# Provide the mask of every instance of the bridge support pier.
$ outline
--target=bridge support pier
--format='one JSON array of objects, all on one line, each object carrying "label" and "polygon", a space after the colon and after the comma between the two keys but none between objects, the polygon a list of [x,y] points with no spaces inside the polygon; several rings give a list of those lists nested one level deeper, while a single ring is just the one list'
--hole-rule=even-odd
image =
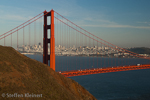
[{"label": "bridge support pier", "polygon": [[[51,67],[54,71],[55,69],[55,44],[54,29],[54,10],[49,11],[51,12],[44,11],[44,31],[43,46],[43,63],[48,65],[48,60],[50,60],[50,69]],[[51,25],[47,25],[47,16],[51,16]],[[47,38],[47,30],[50,29],[50,39]],[[50,55],[48,55],[48,43],[50,43]]]}]

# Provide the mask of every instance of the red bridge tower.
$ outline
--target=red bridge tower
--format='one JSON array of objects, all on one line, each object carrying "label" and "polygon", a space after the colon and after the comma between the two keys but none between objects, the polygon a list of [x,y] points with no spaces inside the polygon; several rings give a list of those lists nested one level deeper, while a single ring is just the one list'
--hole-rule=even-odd
[{"label": "red bridge tower", "polygon": [[[48,65],[48,60],[50,60],[50,69],[51,67],[54,71],[55,69],[55,44],[54,29],[54,10],[53,9],[49,12],[48,13],[45,9],[44,14],[44,31],[43,46],[43,63]],[[47,16],[51,16],[51,21],[50,19],[51,25],[47,25]],[[48,29],[50,29],[50,39],[47,38],[47,33],[48,35],[47,31],[48,33]],[[48,55],[48,43],[50,43],[50,55]]]}]

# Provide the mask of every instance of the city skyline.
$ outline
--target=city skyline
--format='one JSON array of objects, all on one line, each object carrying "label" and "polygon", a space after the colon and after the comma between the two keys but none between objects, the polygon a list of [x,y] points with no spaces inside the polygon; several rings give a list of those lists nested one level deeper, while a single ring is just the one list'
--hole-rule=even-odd
[{"label": "city skyline", "polygon": [[[149,9],[150,9],[149,5],[150,1],[148,0],[129,0],[131,1],[117,0],[110,1],[106,0],[97,0],[93,1],[87,0],[71,0],[73,1],[67,0],[63,0],[59,1],[59,0],[54,1],[44,0],[45,1],[39,0],[31,0],[33,1],[27,0],[21,1],[15,0],[7,2],[8,1],[0,1],[0,14],[1,12],[0,21],[0,28],[1,32],[0,35],[6,32],[19,25],[45,10],[49,11],[53,9],[59,13],[79,26],[80,26],[95,35],[111,43],[121,47],[150,47],[149,42],[150,44],[150,38],[149,40],[150,34],[150,19]],[[10,11],[10,9],[14,9]]]},{"label": "city skyline", "polygon": [[[139,57],[134,55],[131,52],[127,51],[126,51],[123,49],[121,49],[117,47],[113,47],[113,48],[106,46],[93,46],[89,47],[87,46],[83,46],[75,47],[75,45],[67,47],[59,45],[57,46],[55,46],[55,55],[58,56],[85,56],[102,57],[115,57],[132,58]],[[18,51],[23,54],[32,54],[30,55],[37,54],[43,54],[43,46],[40,42],[38,45],[25,45],[19,46],[15,49]],[[149,54],[146,54],[142,53],[138,55],[149,57]],[[48,54],[50,54],[50,47],[48,47]],[[128,48],[126,49],[130,49],[132,48]]]}]

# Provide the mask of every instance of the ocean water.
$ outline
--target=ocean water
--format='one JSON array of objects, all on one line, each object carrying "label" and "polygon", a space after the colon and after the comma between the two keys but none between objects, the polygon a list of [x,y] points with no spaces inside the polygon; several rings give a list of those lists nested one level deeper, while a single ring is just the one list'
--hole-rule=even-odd
[{"label": "ocean water", "polygon": [[[74,80],[84,87],[86,89],[99,100],[150,100],[150,69],[144,69],[142,70],[124,71],[120,72],[104,73],[101,74],[85,75],[82,76],[68,77]],[[63,56],[56,56],[56,71],[75,70],[80,69],[84,69],[102,67],[108,67],[115,66],[128,65],[145,64],[150,63],[150,61],[148,60],[143,59],[123,58],[111,58],[91,57],[81,57]],[[42,55],[26,55],[26,56],[39,61],[42,62]]]}]

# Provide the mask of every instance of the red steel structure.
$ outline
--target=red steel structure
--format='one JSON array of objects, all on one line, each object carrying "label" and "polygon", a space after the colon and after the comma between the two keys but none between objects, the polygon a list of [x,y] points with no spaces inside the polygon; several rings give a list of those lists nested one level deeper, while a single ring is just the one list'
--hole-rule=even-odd
[{"label": "red steel structure", "polygon": [[[50,69],[51,67],[54,71],[55,69],[55,44],[54,29],[54,12],[53,8],[50,12],[44,11],[44,31],[43,46],[43,63],[48,65],[48,60],[50,60]],[[47,25],[47,17],[50,16],[51,16],[51,22],[50,20],[51,24],[52,25]],[[48,55],[48,43],[50,43],[50,55]],[[47,35],[48,37],[48,29],[50,29],[50,39],[48,39]]]},{"label": "red steel structure", "polygon": [[[30,40],[31,35],[30,28],[31,30],[30,24],[34,23],[34,31],[32,34],[32,36],[34,32],[34,37],[32,37],[32,40],[34,40],[34,46],[36,43],[36,33],[41,33],[38,28],[38,31],[36,31],[36,21],[44,16],[44,28],[42,23],[41,27],[44,29],[43,41],[43,63],[48,65],[48,60],[50,60],[50,69],[51,67],[54,71],[55,69],[55,36],[54,31],[56,31],[56,43],[57,45],[58,39],[62,46],[66,43],[68,48],[70,46],[70,42],[75,42],[77,47],[77,41],[80,45],[82,44],[84,39],[85,44],[84,45],[88,43],[88,41],[90,46],[92,44],[91,41],[94,41],[95,41],[98,48],[99,44],[101,47],[104,46],[111,48],[113,51],[119,53],[119,54],[124,53],[125,53],[131,56],[132,57],[146,59],[150,60],[150,57],[148,56],[141,55],[127,50],[123,48],[121,48],[106,41],[83,29],[77,25],[67,19],[55,11],[54,10],[48,11],[50,12],[45,11],[32,18],[24,23],[9,31],[1,35],[0,36],[0,40],[4,39],[3,40],[3,41],[0,41],[0,45],[3,42],[5,47],[6,46],[8,46],[5,44],[10,44],[10,46],[12,46],[13,38],[13,33],[18,33],[16,34],[17,46],[17,51],[18,49],[18,38],[21,38],[19,42],[23,43],[23,48],[24,46],[25,40],[29,41],[29,45],[30,47],[30,43],[31,39]],[[69,71],[61,71],[61,70],[58,72],[67,77],[76,76],[93,74],[104,73],[112,72],[125,71],[131,70],[146,69],[150,69],[150,61],[148,64],[126,65],[122,66],[113,65],[113,67],[102,67],[101,65],[97,65],[97,68],[90,68],[86,67],[87,63],[86,65],[81,65],[85,68],[82,69],[80,68],[73,70],[68,70],[68,67],[67,70]],[[50,25],[47,25],[47,19],[49,15],[50,17]],[[48,55],[48,43],[50,43],[50,55]],[[22,37],[17,37],[22,33],[18,31],[22,29],[23,31],[22,30],[23,35],[20,36]],[[57,24],[54,28],[54,19],[55,17],[56,22],[55,23]],[[27,36],[28,35],[24,33],[26,32],[30,33],[29,34],[27,39],[25,39]],[[28,31],[25,31],[28,25]],[[39,35],[42,42],[42,36]],[[48,38],[48,34],[50,34],[50,38]],[[118,62],[115,59],[114,63]],[[54,13],[58,15],[56,16],[54,16]],[[50,30],[50,33],[48,33],[48,30]],[[66,38],[64,39],[60,39],[64,37]],[[109,63],[113,62],[111,61],[107,62]],[[59,23],[60,29],[58,26]],[[9,39],[9,41],[5,40],[8,39]],[[73,34],[71,37],[71,33]],[[93,42],[93,46],[94,46],[94,42]],[[102,62],[102,60],[99,61],[100,62]],[[45,13],[42,15],[40,14]],[[97,58],[97,63],[98,61],[98,59]],[[11,41],[10,42],[10,43],[7,42]],[[102,53],[101,50],[100,53]],[[59,40],[58,38],[59,35]],[[93,61],[94,63],[94,58]],[[71,67],[73,66],[68,66]],[[55,29],[56,26],[56,30]],[[10,39],[9,37],[10,35]],[[67,43],[66,41],[67,39]]]},{"label": "red steel structure", "polygon": [[77,70],[67,71],[61,72],[61,74],[67,77],[77,76],[86,75],[94,74],[105,73],[113,72],[124,71],[134,70],[145,69],[150,69],[150,64],[145,64],[147,65],[140,65],[126,66],[111,67],[103,68],[95,68],[91,69]]}]

